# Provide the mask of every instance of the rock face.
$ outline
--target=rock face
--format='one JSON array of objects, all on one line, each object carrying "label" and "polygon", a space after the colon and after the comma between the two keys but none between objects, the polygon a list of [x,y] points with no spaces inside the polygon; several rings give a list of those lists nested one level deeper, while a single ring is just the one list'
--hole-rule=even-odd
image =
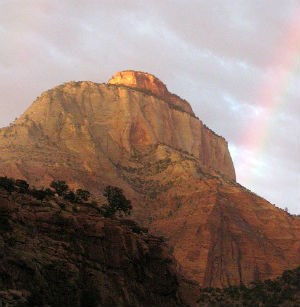
[{"label": "rock face", "polygon": [[[97,84],[90,82],[72,82],[57,87],[41,95],[32,105],[12,126],[0,130],[0,143],[2,155],[0,162],[1,167],[9,174],[18,175],[33,180],[44,172],[44,177],[38,180],[44,184],[54,175],[69,173],[72,164],[76,169],[75,174],[81,171],[99,172],[110,164],[127,164],[130,159],[140,153],[146,153],[160,145],[172,148],[178,151],[185,152],[197,159],[203,168],[220,173],[229,178],[235,179],[235,172],[225,139],[215,134],[209,129],[189,111],[190,107],[185,101],[180,99],[180,104],[174,104],[172,99],[173,94],[165,95],[165,100],[141,91],[126,87],[115,85]],[[45,163],[52,167],[45,170]],[[71,178],[79,176],[72,173]],[[149,87],[150,82],[143,81]],[[157,93],[160,87],[156,85]],[[25,173],[29,167],[30,172]],[[153,84],[159,84],[158,80]],[[79,158],[80,162],[74,161]]]},{"label": "rock face", "polygon": [[161,98],[165,97],[170,95],[165,84],[162,83],[159,79],[152,75],[148,73],[132,71],[124,71],[116,73],[108,82],[108,84],[123,85],[129,87],[146,91]]},{"label": "rock face", "polygon": [[40,202],[27,195],[13,193],[11,196],[0,188],[0,259],[0,302],[5,306],[21,306],[86,307],[101,306],[105,307],[118,306],[124,307],[157,306],[165,307],[182,306],[177,296],[178,283],[173,260],[168,254],[166,246],[162,239],[149,235],[136,226],[120,221],[102,218],[96,210],[90,206],[82,205],[75,213],[67,202],[62,210],[58,201],[52,200],[48,202]]},{"label": "rock face", "polygon": [[97,195],[108,184],[121,187],[134,205],[133,217],[157,235],[165,235],[169,240],[169,245],[184,276],[202,286],[226,286],[231,284],[248,283],[254,280],[276,277],[284,270],[296,267],[300,261],[300,221],[235,183],[235,172],[225,139],[217,135],[196,118],[187,102],[168,92],[166,86],[152,75],[138,72],[127,71],[115,75],[108,84],[98,84],[90,82],[70,82],[43,93],[21,117],[9,127],[0,130],[0,175],[24,178],[34,185],[48,185],[53,178],[67,180],[71,187],[84,187]]},{"label": "rock face", "polygon": [[240,284],[247,284],[252,281],[258,281],[276,277],[288,268],[295,268],[300,260],[300,219],[289,214],[278,208],[233,182],[225,182],[217,178],[210,178],[204,175],[203,179],[183,181],[158,198],[157,202],[163,204],[156,210],[151,227],[152,231],[169,237],[169,245],[174,248],[173,252],[178,262],[182,267],[182,272],[187,279],[196,281],[203,286],[223,287],[227,285]]},{"label": "rock face", "polygon": [[129,71],[125,71],[119,72],[112,77],[108,82],[108,84],[123,86],[121,85],[138,90],[144,92],[161,99],[168,103],[174,108],[176,108],[181,111],[188,113],[193,116],[195,116],[193,111],[191,107],[187,102],[176,95],[169,92],[165,84],[158,79],[154,76],[148,73],[127,70]]}]

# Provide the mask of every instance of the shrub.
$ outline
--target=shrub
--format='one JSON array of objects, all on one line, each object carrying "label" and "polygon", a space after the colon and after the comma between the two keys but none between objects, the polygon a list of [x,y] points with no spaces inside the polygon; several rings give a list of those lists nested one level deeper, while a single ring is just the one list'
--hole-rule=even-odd
[{"label": "shrub", "polygon": [[24,194],[29,192],[29,185],[25,180],[17,179],[15,182],[15,186],[16,186],[19,192]]},{"label": "shrub", "polygon": [[56,193],[60,196],[62,196],[69,190],[69,186],[67,185],[65,181],[59,180],[55,181],[52,181],[50,185],[50,187],[54,189]]},{"label": "shrub", "polygon": [[89,199],[91,195],[89,191],[81,189],[77,189],[75,193],[78,200],[79,201],[88,201],[88,199]]},{"label": "shrub", "polygon": [[33,188],[30,190],[30,194],[35,198],[42,201],[43,200],[49,195],[49,193],[48,189],[42,189],[44,188],[40,189]]},{"label": "shrub", "polygon": [[63,198],[68,201],[72,203],[73,203],[77,202],[77,198],[74,192],[72,191],[68,191],[68,192],[64,194]]},{"label": "shrub", "polygon": [[15,181],[13,179],[6,177],[0,177],[0,187],[1,187],[10,192],[12,192],[15,188]]},{"label": "shrub", "polygon": [[127,199],[126,198],[123,193],[122,189],[112,186],[107,186],[104,191],[104,195],[107,199],[107,204],[102,205],[101,210],[103,216],[108,217],[114,217],[117,212],[119,216],[125,215],[129,215],[131,214],[132,204],[131,206],[131,201]]}]

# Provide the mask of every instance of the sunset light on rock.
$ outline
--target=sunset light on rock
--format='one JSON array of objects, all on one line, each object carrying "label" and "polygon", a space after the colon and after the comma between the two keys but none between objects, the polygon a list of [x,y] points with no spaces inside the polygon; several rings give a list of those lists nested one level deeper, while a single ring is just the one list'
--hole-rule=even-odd
[{"label": "sunset light on rock", "polygon": [[0,307],[269,307],[300,306],[299,278],[300,274],[300,65],[300,6],[298,0],[281,0],[144,1],[130,0],[101,1],[16,0],[0,2],[0,182]]}]

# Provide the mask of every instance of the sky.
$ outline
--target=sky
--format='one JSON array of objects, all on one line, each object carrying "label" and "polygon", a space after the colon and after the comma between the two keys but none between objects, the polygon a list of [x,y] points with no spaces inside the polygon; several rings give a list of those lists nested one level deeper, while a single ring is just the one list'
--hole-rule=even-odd
[{"label": "sky", "polygon": [[290,213],[300,214],[300,0],[180,0],[104,0],[100,1],[86,0],[0,0],[0,127],[6,126],[22,113],[40,93],[64,82],[88,80],[101,83],[106,82],[115,72],[130,69],[152,73],[165,83],[170,91],[187,100],[191,105],[196,115],[208,126],[228,141],[237,176],[237,181],[252,191],[279,207],[288,209]]}]

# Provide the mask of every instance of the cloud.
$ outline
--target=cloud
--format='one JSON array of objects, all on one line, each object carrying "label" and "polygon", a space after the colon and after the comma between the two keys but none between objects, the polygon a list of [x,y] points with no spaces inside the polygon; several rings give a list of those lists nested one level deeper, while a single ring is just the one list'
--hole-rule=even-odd
[{"label": "cloud", "polygon": [[[0,39],[2,43],[0,50],[0,126],[4,126],[22,113],[41,92],[61,83],[71,80],[89,80],[97,82],[105,82],[117,71],[125,69],[136,69],[150,72],[156,75],[174,92],[190,102],[197,116],[211,128],[228,139],[239,178],[247,178],[247,172],[251,172],[251,183],[248,179],[242,183],[281,206],[290,206],[291,211],[300,213],[299,205],[299,160],[300,152],[299,143],[300,60],[297,56],[297,45],[299,38],[297,15],[300,15],[300,6],[298,0],[255,0],[251,1],[243,0],[192,0],[187,2],[174,0],[157,1],[85,0],[72,1],[44,0],[2,0],[0,4]],[[262,135],[261,148],[253,148],[244,139],[250,128],[254,139]],[[262,97],[270,97],[263,101]]]},{"label": "cloud", "polygon": [[267,152],[263,151],[257,152],[253,152],[240,146],[236,147],[235,145],[230,144],[230,149],[233,159],[237,161],[235,165],[237,176],[237,180],[252,191],[276,205],[282,208],[288,207],[290,212],[299,212],[300,190],[299,191],[300,177],[300,166],[297,160],[283,160],[280,155],[271,155]]}]

